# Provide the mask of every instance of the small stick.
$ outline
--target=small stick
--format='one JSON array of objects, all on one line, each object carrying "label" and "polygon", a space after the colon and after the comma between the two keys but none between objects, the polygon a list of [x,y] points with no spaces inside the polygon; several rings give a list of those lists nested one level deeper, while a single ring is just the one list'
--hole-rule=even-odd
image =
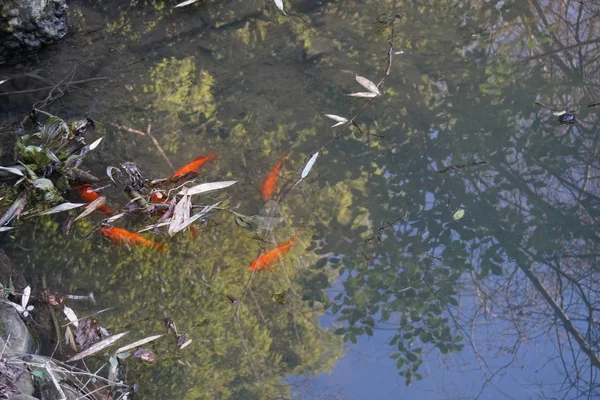
[{"label": "small stick", "polygon": [[60,395],[60,400],[66,400],[66,397],[64,392],[60,386],[55,376],[52,371],[51,365],[49,361],[45,362],[45,367],[48,372],[49,376],[50,376],[52,381]]},{"label": "small stick", "polygon": [[152,123],[150,121],[147,130],[147,134],[163,158],[167,163],[173,170],[175,169],[173,165],[168,158],[166,154],[158,142],[151,133],[151,127]]},{"label": "small stick", "polygon": [[146,133],[132,128],[130,128],[113,123],[109,123],[112,125],[120,129],[124,130],[128,132],[137,134],[141,136],[146,136]]}]

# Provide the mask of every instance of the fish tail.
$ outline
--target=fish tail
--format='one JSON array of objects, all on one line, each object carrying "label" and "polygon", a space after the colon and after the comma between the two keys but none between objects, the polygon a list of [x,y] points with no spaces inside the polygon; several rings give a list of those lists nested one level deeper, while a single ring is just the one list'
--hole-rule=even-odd
[{"label": "fish tail", "polygon": [[207,157],[207,160],[212,161],[212,160],[216,160],[218,157],[216,152],[213,148]]}]

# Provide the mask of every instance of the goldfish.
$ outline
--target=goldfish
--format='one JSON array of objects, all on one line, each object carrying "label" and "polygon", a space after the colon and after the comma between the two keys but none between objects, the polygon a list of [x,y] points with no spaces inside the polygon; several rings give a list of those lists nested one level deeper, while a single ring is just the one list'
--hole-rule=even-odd
[{"label": "goldfish", "polygon": [[180,177],[191,173],[196,174],[201,167],[206,163],[213,160],[217,159],[217,156],[214,150],[207,156],[200,156],[176,171],[170,178],[171,181],[173,181]]},{"label": "goldfish", "polygon": [[[88,184],[85,184],[79,187],[79,194],[82,200],[88,203],[92,202],[100,197],[96,191]],[[104,204],[97,209],[105,213],[108,215],[112,215],[112,213]]]},{"label": "goldfish", "polygon": [[262,270],[266,268],[271,264],[276,261],[291,249],[294,244],[296,237],[297,233],[294,233],[289,241],[278,245],[277,247],[266,252],[261,253],[250,265],[249,268],[250,271],[258,271]]},{"label": "goldfish", "polygon": [[264,182],[262,189],[262,195],[265,202],[270,199],[275,190],[278,178],[278,173],[284,162],[288,156],[289,156],[290,152],[288,152],[283,155],[279,161],[271,171],[268,175]]},{"label": "goldfish", "polygon": [[148,247],[152,247],[159,250],[164,251],[165,249],[165,245],[161,243],[155,242],[148,239],[137,233],[126,230],[121,228],[105,226],[99,229],[100,233],[114,243],[122,243],[130,245],[143,245]]},{"label": "goldfish", "polygon": [[161,192],[154,192],[150,194],[150,198],[151,202],[156,203],[167,203],[168,201],[168,197]]}]

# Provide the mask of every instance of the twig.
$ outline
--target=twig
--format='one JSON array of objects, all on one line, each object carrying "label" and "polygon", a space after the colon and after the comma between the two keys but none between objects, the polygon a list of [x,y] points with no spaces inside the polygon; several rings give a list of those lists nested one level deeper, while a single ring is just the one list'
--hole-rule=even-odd
[{"label": "twig", "polygon": [[60,400],[66,400],[66,398],[65,394],[52,371],[51,365],[49,361],[46,361],[45,366],[46,369],[52,381],[60,395]]},{"label": "twig", "polygon": [[116,124],[111,122],[110,124],[120,129],[124,130],[128,132],[137,134],[141,136],[146,136],[146,133],[132,128],[130,128]]},{"label": "twig", "polygon": [[471,167],[473,166],[484,165],[488,164],[488,162],[486,161],[473,161],[473,162],[465,164],[463,164],[451,165],[443,169],[436,171],[439,173],[444,173],[448,171],[453,170]]},{"label": "twig", "polygon": [[[51,86],[47,86],[39,88],[23,90],[8,92],[1,92],[0,95],[1,96],[19,94],[31,93],[45,90],[49,89],[53,89],[57,86],[55,85]],[[74,81],[72,81],[66,85],[67,87],[70,85],[90,82],[94,81],[105,80],[110,79],[107,77],[99,77],[95,78],[92,78]]]},{"label": "twig", "polygon": [[167,163],[173,170],[175,169],[173,165],[168,158],[166,154],[158,142],[151,133],[151,128],[152,124],[150,121],[147,130],[147,134],[163,158]]}]

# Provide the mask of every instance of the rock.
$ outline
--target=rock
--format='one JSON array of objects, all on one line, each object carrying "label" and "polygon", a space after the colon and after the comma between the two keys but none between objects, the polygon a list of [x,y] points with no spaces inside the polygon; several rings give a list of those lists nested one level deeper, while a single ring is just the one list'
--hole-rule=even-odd
[{"label": "rock", "polygon": [[14,265],[6,254],[0,249],[0,283],[7,285],[12,282],[14,286],[16,291],[21,292],[27,285],[27,284],[21,272],[22,271],[17,270]]},{"label": "rock", "polygon": [[34,391],[34,384],[32,375],[27,371],[21,371],[21,372],[16,381],[16,385],[23,395],[24,394],[33,395]]},{"label": "rock", "polygon": [[3,0],[0,9],[0,65],[11,59],[18,58],[35,51],[45,45],[53,43],[65,36],[67,32],[66,0]]},{"label": "rock", "polygon": [[2,303],[0,305],[0,348],[3,348],[8,338],[8,343],[5,351],[11,353],[17,353],[21,354],[26,353],[32,353],[35,347],[35,343],[33,338],[27,327],[16,310],[9,305]]},{"label": "rock", "polygon": [[9,397],[8,396],[8,400],[39,400],[39,399],[30,395],[24,394],[16,394],[18,395],[13,395]]}]

